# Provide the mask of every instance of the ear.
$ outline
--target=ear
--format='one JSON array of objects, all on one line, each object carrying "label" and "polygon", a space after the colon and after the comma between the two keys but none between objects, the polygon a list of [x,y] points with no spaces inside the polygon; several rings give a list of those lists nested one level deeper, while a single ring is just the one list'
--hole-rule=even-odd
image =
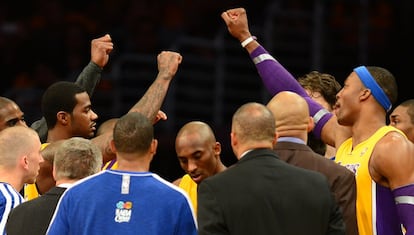
[{"label": "ear", "polygon": [[150,147],[151,154],[155,155],[156,153],[157,148],[158,144],[158,143],[157,139],[153,139]]},{"label": "ear", "polygon": [[57,118],[57,122],[60,123],[60,124],[65,126],[69,124],[70,120],[70,114],[64,111],[59,111],[56,116]]},{"label": "ear", "polygon": [[221,151],[221,144],[219,142],[215,142],[214,149],[215,156],[216,155],[220,155]]},{"label": "ear", "polygon": [[310,116],[309,117],[308,125],[307,127],[307,131],[308,133],[312,131],[313,130],[315,126],[313,118]]},{"label": "ear", "polygon": [[28,160],[27,155],[25,155],[21,157],[19,163],[22,167],[23,165],[23,168],[27,170],[29,168],[28,164]]},{"label": "ear", "polygon": [[235,133],[231,132],[230,134],[231,140],[231,146],[236,146],[238,142],[237,138]]},{"label": "ear", "polygon": [[361,102],[362,101],[365,100],[369,98],[371,94],[371,90],[366,88],[367,89],[365,89],[360,93],[362,93],[360,97]]},{"label": "ear", "polygon": [[53,178],[56,182],[57,179],[56,178],[56,171],[55,167],[52,167],[52,172]]},{"label": "ear", "polygon": [[110,148],[113,154],[114,152],[116,154],[117,151],[116,150],[115,143],[114,145],[114,141],[113,138],[110,142]]}]

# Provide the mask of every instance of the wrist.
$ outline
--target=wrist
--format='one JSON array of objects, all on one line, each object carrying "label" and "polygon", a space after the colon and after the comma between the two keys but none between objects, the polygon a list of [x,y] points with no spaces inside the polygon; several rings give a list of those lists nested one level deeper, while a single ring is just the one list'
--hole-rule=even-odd
[{"label": "wrist", "polygon": [[256,40],[258,39],[254,36],[251,36],[247,38],[241,42],[241,46],[244,48],[245,47],[250,43],[255,40]]},{"label": "wrist", "polygon": [[100,72],[104,69],[97,64],[97,63],[92,60],[91,60],[88,65],[92,65],[90,66],[92,67],[96,70],[100,71]]},{"label": "wrist", "polygon": [[159,81],[163,81],[164,83],[164,81],[169,82],[173,79],[174,76],[171,74],[167,72],[159,72],[157,78]]}]

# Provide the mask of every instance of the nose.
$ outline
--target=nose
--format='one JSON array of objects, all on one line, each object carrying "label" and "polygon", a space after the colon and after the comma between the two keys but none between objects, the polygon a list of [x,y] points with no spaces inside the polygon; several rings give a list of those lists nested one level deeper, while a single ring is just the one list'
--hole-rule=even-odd
[{"label": "nose", "polygon": [[344,88],[340,89],[336,95],[336,99],[338,99],[342,93],[343,89]]},{"label": "nose", "polygon": [[197,166],[196,161],[192,160],[189,160],[188,163],[188,172],[191,172],[197,169]]},{"label": "nose", "polygon": [[98,115],[92,110],[91,111],[91,120],[94,120],[98,119]]}]

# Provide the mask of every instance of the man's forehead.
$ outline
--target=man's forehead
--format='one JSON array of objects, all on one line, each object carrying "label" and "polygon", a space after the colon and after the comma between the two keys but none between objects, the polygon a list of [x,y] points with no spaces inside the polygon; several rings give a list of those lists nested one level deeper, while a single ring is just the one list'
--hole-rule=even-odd
[{"label": "man's forehead", "polygon": [[407,107],[397,106],[391,114],[391,116],[408,116],[407,109],[408,109]]},{"label": "man's forehead", "polygon": [[18,117],[23,116],[23,113],[17,105],[18,104],[12,103],[10,103],[1,107],[0,108],[0,119],[9,120]]},{"label": "man's forehead", "polygon": [[90,98],[87,92],[81,92],[83,93],[79,93],[75,95],[75,99],[77,100],[77,104],[86,105],[90,105],[91,101],[90,102]]}]

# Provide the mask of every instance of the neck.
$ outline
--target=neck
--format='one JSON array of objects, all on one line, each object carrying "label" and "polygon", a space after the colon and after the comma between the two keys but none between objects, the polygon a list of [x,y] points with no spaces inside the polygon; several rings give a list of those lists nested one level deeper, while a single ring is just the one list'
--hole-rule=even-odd
[{"label": "neck", "polygon": [[52,129],[49,129],[48,132],[47,142],[50,143],[55,142],[59,140],[68,139],[72,137],[71,133],[67,133],[69,132],[63,128],[60,128],[56,126]]},{"label": "neck", "polygon": [[308,138],[308,134],[306,130],[284,130],[276,129],[278,134],[278,137],[291,137],[298,138],[302,140],[306,143],[307,143]]},{"label": "neck", "polygon": [[0,170],[0,182],[4,182],[9,184],[18,192],[23,189],[24,183],[21,179],[23,178],[16,173],[17,174],[12,173],[14,172],[6,169],[6,170],[1,169],[3,170]]},{"label": "neck", "polygon": [[215,173],[219,173],[227,169],[227,167],[219,160],[217,165]]},{"label": "neck", "polygon": [[362,121],[360,118],[360,121],[354,124],[353,123],[352,130],[353,146],[355,146],[364,141],[370,137],[379,129],[384,126],[386,126],[385,117],[384,115],[384,118],[380,117],[375,117],[375,115],[372,115],[372,117],[370,121]]},{"label": "neck", "polygon": [[119,155],[119,153],[117,158],[118,166],[118,170],[126,171],[139,172],[148,172],[150,167],[150,163],[152,158],[152,156],[131,157],[125,157]]},{"label": "neck", "polygon": [[56,181],[56,186],[57,186],[64,184],[73,184],[79,180],[77,179],[60,179]]},{"label": "neck", "polygon": [[273,149],[273,143],[268,141],[260,141],[262,142],[247,143],[238,147],[236,154],[237,158],[240,159],[243,153],[249,150],[257,149],[261,148],[268,149]]}]

